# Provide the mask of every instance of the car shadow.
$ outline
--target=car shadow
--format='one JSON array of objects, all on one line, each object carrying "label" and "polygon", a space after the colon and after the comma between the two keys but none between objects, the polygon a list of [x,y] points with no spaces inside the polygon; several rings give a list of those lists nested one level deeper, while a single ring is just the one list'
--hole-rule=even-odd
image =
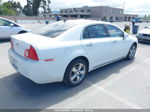
[{"label": "car shadow", "polygon": [[3,78],[0,79],[0,99],[1,97],[0,104],[0,108],[15,109],[20,109],[24,108],[31,109],[45,109],[49,107],[51,107],[64,101],[74,96],[75,96],[82,91],[90,87],[91,85],[85,82],[87,80],[95,84],[103,80],[107,79],[107,78],[115,73],[119,73],[121,69],[125,68],[124,67],[129,65],[133,63],[133,61],[121,60],[114,63],[100,68],[89,73],[88,74],[85,80],[80,86],[74,87],[73,88],[65,86],[63,83],[58,83],[44,84],[42,85],[36,84],[30,80],[26,78],[18,73],[12,74]]},{"label": "car shadow", "polygon": [[10,41],[10,39],[0,39],[0,43],[6,43]]}]

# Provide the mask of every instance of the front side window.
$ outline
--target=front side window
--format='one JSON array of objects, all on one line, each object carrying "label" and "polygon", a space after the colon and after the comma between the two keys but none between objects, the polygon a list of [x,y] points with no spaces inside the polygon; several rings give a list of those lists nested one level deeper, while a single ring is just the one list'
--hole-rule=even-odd
[{"label": "front side window", "polygon": [[4,22],[1,18],[0,21],[0,26],[3,26]]},{"label": "front side window", "polygon": [[109,33],[110,37],[123,37],[124,35],[124,33],[118,28],[114,26],[110,25],[106,25]]},{"label": "front side window", "polygon": [[10,22],[6,20],[0,19],[0,26],[10,26],[11,22]]},{"label": "front side window", "polygon": [[[85,33],[84,36],[86,34],[86,35],[86,39],[88,34],[89,36],[89,38],[101,38],[108,37],[105,27],[102,25],[93,25],[88,27],[85,29]],[[87,32],[88,32],[89,33],[87,33]],[[85,37],[84,37],[84,38],[85,38]]]}]

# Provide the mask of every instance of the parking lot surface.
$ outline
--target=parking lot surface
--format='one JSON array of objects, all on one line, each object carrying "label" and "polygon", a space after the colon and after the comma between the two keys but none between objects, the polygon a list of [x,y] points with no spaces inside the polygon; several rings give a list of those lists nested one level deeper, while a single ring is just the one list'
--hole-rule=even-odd
[{"label": "parking lot surface", "polygon": [[[9,63],[8,58],[8,50],[10,47],[9,41],[0,41],[0,109],[150,109],[150,44],[146,43],[139,43],[137,53],[135,59],[131,61],[125,60],[121,60],[112,64],[106,66],[93,71],[89,73],[85,80],[80,86],[72,88],[67,87],[62,83],[58,83],[39,85],[26,78],[14,70]],[[40,74],[43,75],[45,74]]]}]

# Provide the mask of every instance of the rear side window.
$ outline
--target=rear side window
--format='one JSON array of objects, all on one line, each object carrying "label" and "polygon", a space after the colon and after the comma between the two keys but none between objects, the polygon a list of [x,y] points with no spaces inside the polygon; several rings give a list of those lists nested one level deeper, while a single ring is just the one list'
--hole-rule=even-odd
[{"label": "rear side window", "polygon": [[89,27],[85,28],[83,35],[84,40],[85,39],[90,38],[101,38],[108,37],[106,30],[104,25],[93,25],[91,26],[87,26]]},{"label": "rear side window", "polygon": [[106,25],[109,33],[110,37],[123,37],[124,35],[124,33],[118,28],[114,26],[110,25]]},{"label": "rear side window", "polygon": [[90,38],[90,36],[87,28],[86,27],[83,34],[83,38],[86,39]]}]

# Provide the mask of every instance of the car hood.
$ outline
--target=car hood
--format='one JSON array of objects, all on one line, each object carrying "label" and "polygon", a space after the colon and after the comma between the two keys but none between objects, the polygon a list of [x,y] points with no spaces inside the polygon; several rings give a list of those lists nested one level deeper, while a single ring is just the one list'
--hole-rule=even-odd
[{"label": "car hood", "polygon": [[140,31],[139,34],[150,34],[150,29],[144,29]]}]

